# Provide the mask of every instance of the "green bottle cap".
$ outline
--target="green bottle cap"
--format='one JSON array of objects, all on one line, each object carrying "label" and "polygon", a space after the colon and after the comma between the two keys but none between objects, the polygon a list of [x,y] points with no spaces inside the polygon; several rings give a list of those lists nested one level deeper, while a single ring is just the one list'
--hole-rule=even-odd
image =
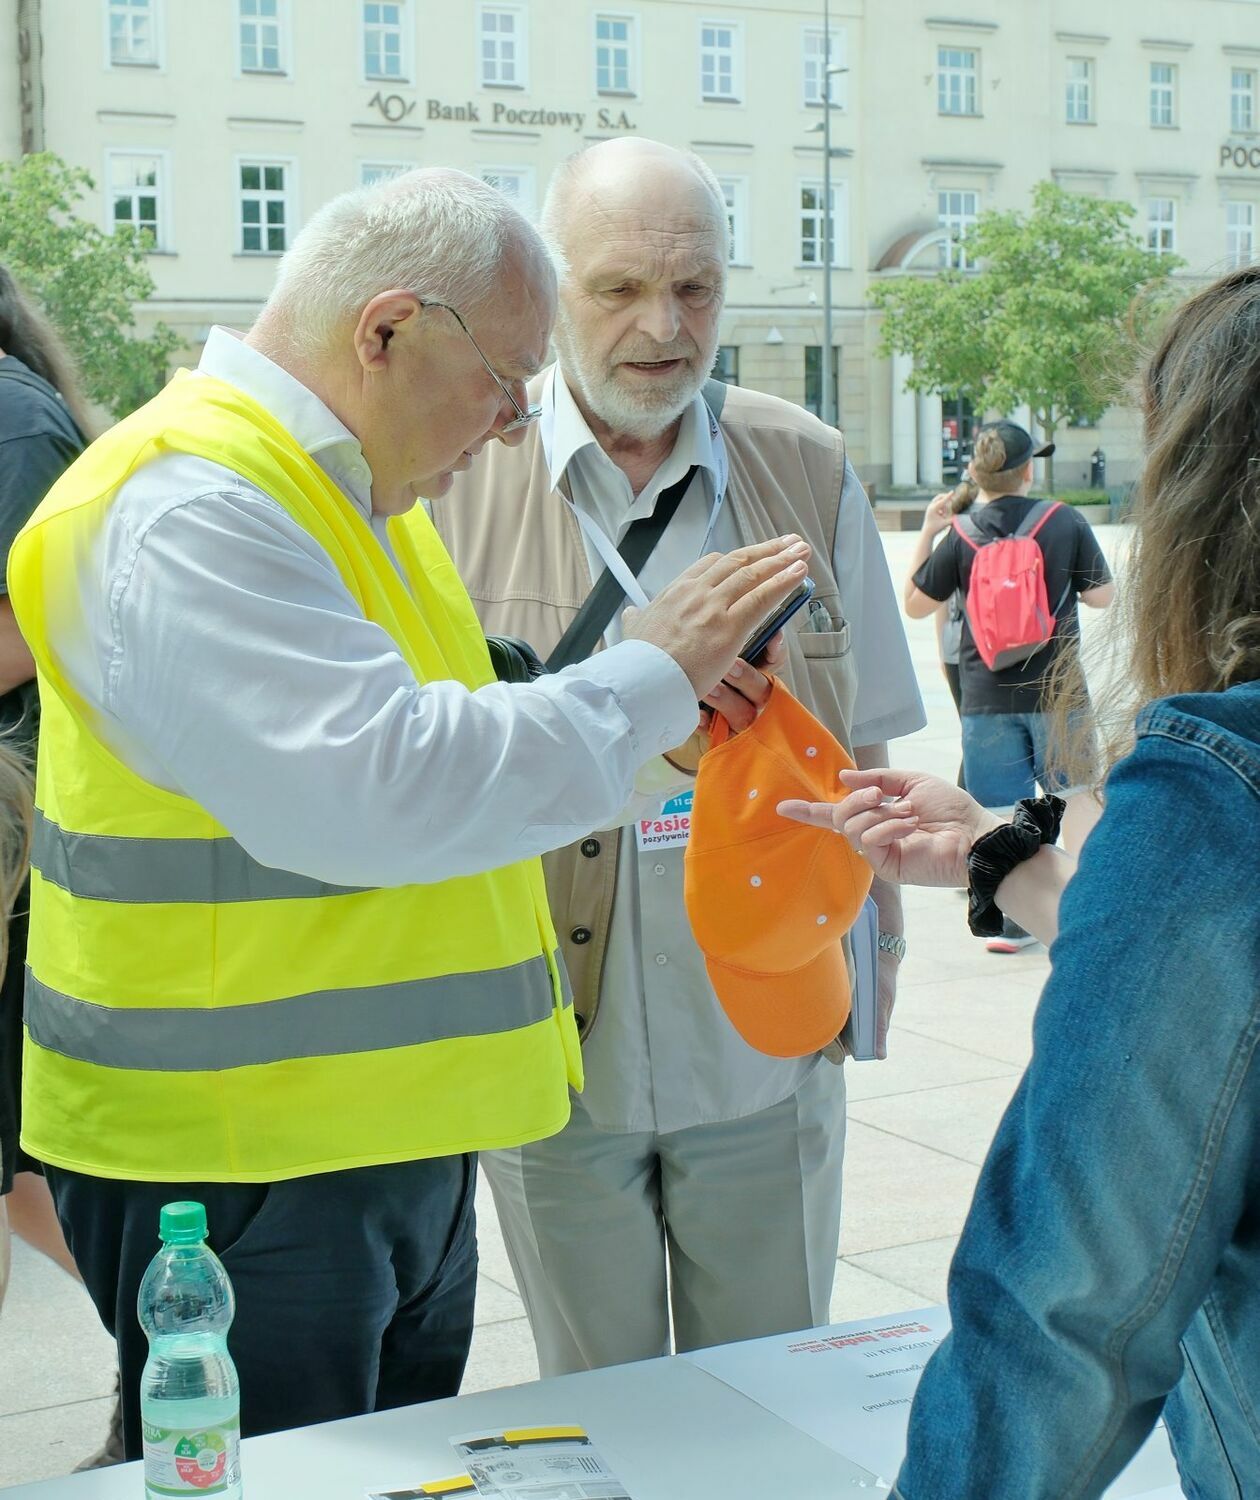
[{"label": "green bottle cap", "polygon": [[199,1243],[205,1239],[207,1234],[207,1220],[205,1207],[200,1202],[182,1201],[165,1205],[160,1211],[160,1237],[165,1244],[190,1245]]}]

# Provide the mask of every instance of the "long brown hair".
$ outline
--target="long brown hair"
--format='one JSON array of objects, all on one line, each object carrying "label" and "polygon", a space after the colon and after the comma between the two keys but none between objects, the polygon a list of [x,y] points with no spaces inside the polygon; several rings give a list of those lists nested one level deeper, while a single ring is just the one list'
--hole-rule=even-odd
[{"label": "long brown hair", "polygon": [[[1128,659],[1100,700],[1099,718],[1107,743],[1107,761],[1114,761],[1131,744],[1133,715],[1147,702],[1169,694],[1218,691],[1260,677],[1260,265],[1231,272],[1176,307],[1142,375],[1139,393],[1143,415],[1146,458],[1135,492],[1134,531],[1117,612]],[[1079,703],[1084,689],[1067,664],[1055,674],[1059,723]]]},{"label": "long brown hair", "polygon": [[41,313],[20,287],[5,265],[0,262],[0,350],[18,359],[57,391],[86,441],[92,437],[92,424],[81,393],[74,363],[48,318]]}]

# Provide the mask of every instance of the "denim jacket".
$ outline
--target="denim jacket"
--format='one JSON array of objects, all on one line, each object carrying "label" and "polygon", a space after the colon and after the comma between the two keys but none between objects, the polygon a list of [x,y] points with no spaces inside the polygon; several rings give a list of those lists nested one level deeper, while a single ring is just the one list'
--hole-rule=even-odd
[{"label": "denim jacket", "polygon": [[908,1450],[895,1493],[907,1500],[1082,1500],[1100,1495],[1138,1448],[1163,1410],[1187,1493],[1194,1500],[1258,1500],[1260,1483],[1260,681],[1221,692],[1160,700],[1141,714],[1137,745],[1108,781],[1106,808],[1063,899],[1049,982],[1035,1018],[1033,1059],[994,1139],[952,1267],[948,1288],[954,1330],[925,1370],[912,1411]]}]

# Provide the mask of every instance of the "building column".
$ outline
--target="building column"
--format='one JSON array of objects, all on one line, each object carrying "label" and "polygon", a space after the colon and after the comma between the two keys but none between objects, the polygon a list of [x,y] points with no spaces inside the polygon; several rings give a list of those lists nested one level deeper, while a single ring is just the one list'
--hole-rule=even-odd
[{"label": "building column", "polygon": [[917,402],[918,438],[918,477],[921,484],[938,492],[943,484],[942,439],[943,413],[940,393],[924,393],[920,392]]},{"label": "building column", "polygon": [[917,473],[916,393],[905,386],[914,368],[911,355],[898,353],[893,355],[891,363],[892,393],[892,483],[896,486],[915,486]]}]

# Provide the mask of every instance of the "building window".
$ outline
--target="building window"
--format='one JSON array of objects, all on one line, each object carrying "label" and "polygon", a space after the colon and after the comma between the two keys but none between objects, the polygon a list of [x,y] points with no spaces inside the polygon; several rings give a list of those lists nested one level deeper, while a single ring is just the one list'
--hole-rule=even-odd
[{"label": "building window", "polygon": [[535,176],[533,167],[523,166],[485,166],[478,169],[478,174],[484,182],[495,188],[511,201],[517,209],[527,217],[533,218],[535,207]]},{"label": "building window", "polygon": [[1255,207],[1254,203],[1233,201],[1226,204],[1226,246],[1228,267],[1232,269],[1250,264],[1255,259]]},{"label": "building window", "polygon": [[729,385],[739,386],[739,347],[734,345],[719,345],[711,377]]},{"label": "building window", "polygon": [[1091,58],[1071,57],[1067,59],[1066,106],[1066,123],[1092,123],[1094,118],[1093,102],[1094,62]]},{"label": "building window", "polygon": [[749,265],[747,245],[747,225],[748,179],[744,177],[720,177],[718,181],[726,204],[729,234],[728,251],[728,264]]},{"label": "building window", "polygon": [[364,75],[366,80],[409,81],[411,48],[409,41],[410,21],[408,0],[367,0],[362,9]]},{"label": "building window", "polygon": [[979,210],[979,193],[973,190],[949,190],[938,192],[937,218],[939,227],[947,231],[949,237],[940,245],[940,262],[942,266],[967,269],[971,266],[966,249],[966,234],[977,222]]},{"label": "building window", "polygon": [[[823,90],[826,66],[842,67],[846,65],[847,38],[844,29],[831,28],[829,56],[826,44],[826,34],[821,27],[808,27],[804,29],[803,76],[803,102],[805,106],[821,106],[823,102]],[[847,105],[846,74],[832,74],[830,81],[830,102],[833,108],[844,109]]]},{"label": "building window", "polygon": [[595,35],[594,45],[595,81],[596,92],[600,94],[629,95],[637,92],[636,62],[637,48],[637,26],[634,16],[600,13],[594,17]]},{"label": "building window", "polygon": [[973,49],[938,47],[938,110],[939,114],[973,116],[978,114],[978,73],[979,53]]},{"label": "building window", "polygon": [[1232,132],[1251,132],[1255,129],[1256,109],[1256,92],[1257,74],[1254,70],[1234,68],[1231,72],[1230,113],[1230,127]]},{"label": "building window", "polygon": [[715,20],[702,20],[700,24],[700,79],[702,100],[718,102],[740,102],[743,91],[742,29],[740,23]]},{"label": "building window", "polygon": [[1173,199],[1160,197],[1147,199],[1147,247],[1157,255],[1172,254],[1176,252],[1176,204]]},{"label": "building window", "polygon": [[406,162],[363,161],[360,164],[360,185],[365,187],[396,178],[414,169],[415,164]]},{"label": "building window", "polygon": [[108,152],[107,157],[107,227],[112,230],[127,229],[135,231],[141,238],[147,250],[166,250],[162,211],[163,164],[160,156],[150,153]]},{"label": "building window", "polygon": [[[824,216],[823,212],[824,188],[822,181],[809,181],[800,183],[799,193],[800,211],[800,263],[804,266],[822,266],[824,262]],[[848,238],[847,183],[833,181],[831,192],[831,267],[847,266],[848,262]]]},{"label": "building window", "polygon": [[1176,92],[1177,68],[1175,64],[1152,62],[1150,66],[1149,105],[1150,125],[1158,127],[1172,127],[1176,125]]},{"label": "building window", "polygon": [[159,27],[158,0],[108,0],[107,17],[108,60],[111,66],[159,66]]},{"label": "building window", "polygon": [[[821,386],[822,366],[821,362],[822,346],[809,345],[804,348],[805,407],[816,416],[821,416],[822,397]],[[838,421],[840,382],[840,346],[832,346],[832,402],[836,409]]]},{"label": "building window", "polygon": [[526,20],[524,6],[482,5],[479,14],[479,78],[482,86],[524,89],[528,86]]},{"label": "building window", "polygon": [[238,0],[239,65],[242,72],[284,73],[287,69],[285,38],[287,16],[282,16],[280,7],[284,0]]},{"label": "building window", "polygon": [[285,162],[249,160],[239,162],[238,169],[240,220],[240,251],[246,253],[281,253],[286,249],[293,219],[290,201],[292,181],[292,165]]}]

